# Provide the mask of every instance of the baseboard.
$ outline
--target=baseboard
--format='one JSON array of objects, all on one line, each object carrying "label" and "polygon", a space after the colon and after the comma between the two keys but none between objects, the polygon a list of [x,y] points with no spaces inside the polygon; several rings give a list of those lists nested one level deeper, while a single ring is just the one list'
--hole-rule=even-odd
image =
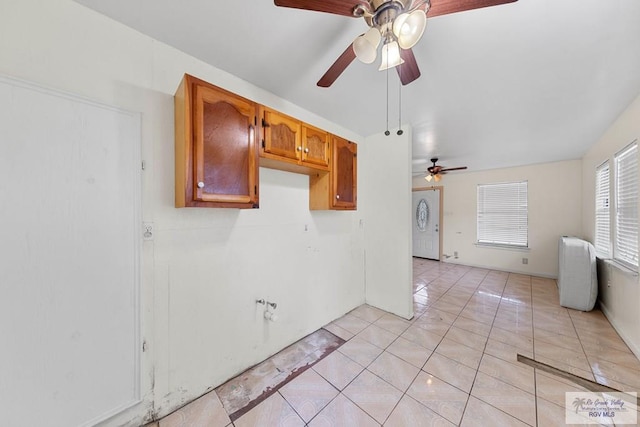
[{"label": "baseboard", "polygon": [[606,306],[599,301],[599,306],[601,310],[607,319],[614,329],[637,358],[640,359],[640,343],[638,344],[634,343],[617,323],[613,316]]},{"label": "baseboard", "polygon": [[544,273],[540,273],[525,271],[516,270],[512,270],[500,267],[482,265],[470,264],[471,263],[453,261],[449,259],[445,259],[440,262],[445,263],[484,269],[489,270],[493,270],[511,273],[516,274],[528,275],[538,277],[553,279],[557,279],[557,275],[548,274]]}]

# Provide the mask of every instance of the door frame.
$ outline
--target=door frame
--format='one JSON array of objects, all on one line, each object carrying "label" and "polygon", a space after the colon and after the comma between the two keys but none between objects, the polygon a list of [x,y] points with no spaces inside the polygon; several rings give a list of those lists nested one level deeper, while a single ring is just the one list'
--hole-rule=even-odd
[{"label": "door frame", "polygon": [[427,187],[422,187],[412,188],[412,192],[421,191],[432,191],[439,190],[439,231],[438,235],[439,239],[439,244],[438,261],[442,261],[443,241],[443,232],[444,228],[443,221],[443,200],[444,186],[429,186]]}]

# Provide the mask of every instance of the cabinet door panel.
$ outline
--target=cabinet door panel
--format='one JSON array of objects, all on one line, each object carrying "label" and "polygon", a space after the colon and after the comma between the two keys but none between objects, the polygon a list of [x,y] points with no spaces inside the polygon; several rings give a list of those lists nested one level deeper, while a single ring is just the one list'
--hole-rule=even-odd
[{"label": "cabinet door panel", "polygon": [[254,132],[255,108],[251,104],[205,87],[198,86],[196,90],[195,105],[195,174],[194,199],[202,201],[215,201],[241,203],[251,203],[255,184],[255,174],[250,173],[255,161],[254,157],[255,149]]},{"label": "cabinet door panel", "polygon": [[303,162],[319,166],[328,168],[329,164],[330,142],[329,135],[327,132],[307,126],[303,126],[302,130],[303,136]]},{"label": "cabinet door panel", "polygon": [[294,160],[298,160],[302,149],[301,144],[301,127],[299,122],[283,115],[267,110],[264,115],[265,137],[265,143],[264,152]]},{"label": "cabinet door panel", "polygon": [[357,172],[356,167],[357,145],[336,137],[334,141],[333,187],[333,199],[332,203],[334,207],[345,209],[355,209],[357,200],[357,195],[356,191],[357,187]]}]

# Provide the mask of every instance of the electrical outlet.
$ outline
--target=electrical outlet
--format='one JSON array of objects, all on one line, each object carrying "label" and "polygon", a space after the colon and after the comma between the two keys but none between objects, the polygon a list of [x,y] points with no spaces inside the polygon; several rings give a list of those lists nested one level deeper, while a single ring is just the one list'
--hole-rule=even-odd
[{"label": "electrical outlet", "polygon": [[146,241],[150,241],[154,240],[154,224],[151,222],[143,222],[143,240]]},{"label": "electrical outlet", "polygon": [[527,265],[528,263],[528,258],[522,258],[522,264]]}]

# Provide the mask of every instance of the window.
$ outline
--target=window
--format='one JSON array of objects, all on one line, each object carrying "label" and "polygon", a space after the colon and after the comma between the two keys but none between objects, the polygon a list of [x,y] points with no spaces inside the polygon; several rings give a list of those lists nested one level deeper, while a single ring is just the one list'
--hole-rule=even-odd
[{"label": "window", "polygon": [[610,222],[610,169],[608,161],[596,168],[595,208],[595,247],[597,255],[603,258],[609,258],[611,253]]},{"label": "window", "polygon": [[520,247],[524,248],[528,247],[528,220],[527,181],[519,182],[491,184],[482,184],[477,186],[477,240],[479,244]]},{"label": "window", "polygon": [[635,270],[638,268],[638,156],[637,145],[635,141],[615,156],[615,228],[614,259]]}]

